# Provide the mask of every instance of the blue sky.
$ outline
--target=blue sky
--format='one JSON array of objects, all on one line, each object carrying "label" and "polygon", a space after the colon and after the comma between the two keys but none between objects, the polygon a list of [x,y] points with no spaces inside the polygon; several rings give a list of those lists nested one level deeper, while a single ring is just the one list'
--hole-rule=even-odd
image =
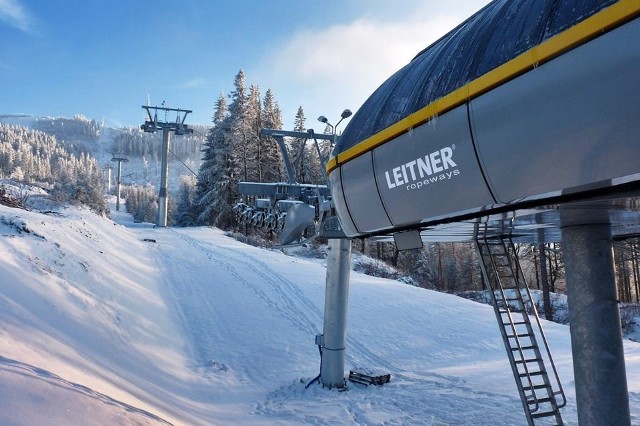
[{"label": "blue sky", "polygon": [[233,80],[239,69],[244,69],[247,83],[258,85],[262,93],[271,88],[283,112],[286,128],[291,126],[298,106],[303,105],[308,127],[323,127],[314,120],[319,114],[335,120],[344,108],[356,110],[383,81],[425,47],[483,6],[489,0],[327,0],[323,1],[299,0],[173,1],[153,0],[0,0],[0,114],[22,113],[52,116],[71,116],[79,114],[114,125],[140,125],[144,116],[141,107],[150,96],[152,106],[166,101],[167,106],[194,110],[187,123],[210,124],[215,101],[221,92],[227,94],[233,89]]}]

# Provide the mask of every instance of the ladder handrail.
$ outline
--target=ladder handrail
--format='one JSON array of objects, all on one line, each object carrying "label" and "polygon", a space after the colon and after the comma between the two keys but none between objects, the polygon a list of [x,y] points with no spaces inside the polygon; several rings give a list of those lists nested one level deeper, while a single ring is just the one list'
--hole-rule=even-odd
[{"label": "ladder handrail", "polygon": [[[481,268],[491,290],[490,294],[494,301],[493,306],[497,317],[502,321],[502,315],[507,314],[509,320],[509,324],[513,333],[516,337],[517,350],[520,360],[526,359],[521,344],[517,335],[511,311],[507,308],[508,304],[505,297],[504,290],[501,285],[498,289],[501,300],[505,307],[505,312],[500,312],[496,298],[496,291],[491,280],[488,275],[484,261],[481,261]],[[529,386],[533,388],[533,380],[531,376],[527,364],[523,363],[524,368]],[[490,253],[488,253],[489,260],[493,271],[499,281],[496,263]],[[507,352],[512,368],[515,364],[515,358],[513,352],[509,346]],[[535,406],[534,410],[530,410],[528,406],[524,407],[526,411],[536,411],[540,408],[535,392],[533,392]],[[499,328],[505,342],[508,338],[504,325]],[[524,389],[520,380],[515,380],[520,393],[524,395]],[[485,245],[488,246],[488,239],[484,237]],[[478,246],[481,257],[482,257],[482,249]],[[530,405],[523,400],[523,405]]]},{"label": "ladder handrail", "polygon": [[[552,368],[556,384],[558,385],[558,390],[553,392],[554,395],[559,394],[562,398],[562,403],[558,404],[558,408],[566,407],[567,400],[554,362],[550,350],[545,334],[541,331],[540,335],[541,335],[547,356]],[[543,331],[543,329],[537,309],[532,297],[529,287],[526,283],[523,271],[519,262],[515,262],[517,270],[525,283],[524,288],[531,304],[531,305],[536,323],[540,330]],[[509,243],[513,248],[514,244],[510,237],[508,238]]]},{"label": "ladder handrail", "polygon": [[[538,314],[529,289],[519,263],[513,242],[510,238],[504,239],[500,242],[508,256],[513,255],[513,263],[509,258],[509,267],[512,273],[515,287],[514,290],[517,294],[518,300],[522,305],[523,315],[528,315],[527,308],[525,301],[522,295],[522,287],[524,287],[533,315],[536,319],[538,328],[540,331],[539,336],[542,337],[547,355],[547,360],[552,367],[555,375],[556,382],[562,391],[561,387],[550,352]],[[547,376],[545,383],[549,385],[549,389],[554,396],[557,392],[554,389],[553,384],[549,381]],[[536,341],[536,356],[540,357],[541,362],[545,363],[539,350],[539,346]],[[533,334],[534,332],[529,319],[528,330]],[[534,391],[532,395],[538,406],[538,398]],[[536,407],[532,412],[537,411],[538,407]],[[556,402],[557,408],[561,405]],[[562,392],[563,400],[566,404],[564,400],[564,395]],[[522,277],[522,281],[518,280]],[[536,335],[536,340],[538,336]]]},{"label": "ladder handrail", "polygon": [[[489,238],[488,222],[484,222],[484,233],[480,234],[480,223],[475,224],[476,244],[480,258],[480,265],[483,276],[489,287],[493,309],[500,326],[500,330],[529,426],[534,426],[534,419],[553,416],[559,425],[563,424],[559,409],[565,406],[567,401],[538,313],[519,261],[511,235],[497,235],[493,238]],[[554,377],[550,380],[547,365],[551,365]],[[535,316],[535,323],[529,319],[528,310]],[[523,316],[521,320],[513,318],[516,313]],[[539,343],[540,337],[545,350],[541,351]],[[514,292],[513,296],[505,294],[507,290]],[[528,358],[524,351],[531,351]],[[529,338],[529,344],[522,340]]]}]

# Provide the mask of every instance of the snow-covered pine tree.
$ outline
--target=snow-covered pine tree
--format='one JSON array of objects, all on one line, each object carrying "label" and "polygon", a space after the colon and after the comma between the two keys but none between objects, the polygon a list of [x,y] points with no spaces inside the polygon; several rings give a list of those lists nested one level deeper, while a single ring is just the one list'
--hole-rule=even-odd
[{"label": "snow-covered pine tree", "polygon": [[[308,156],[306,146],[306,139],[302,138],[293,138],[290,143],[291,149],[291,160],[295,169],[296,179],[297,183],[309,183],[308,168]],[[306,131],[305,122],[306,120],[302,106],[299,106],[294,121],[294,131],[298,132],[302,132]]]},{"label": "snow-covered pine tree", "polygon": [[[262,156],[262,162],[261,169],[263,173],[263,182],[280,182],[284,180],[283,172],[284,168],[282,156],[276,142],[270,137],[261,137],[260,141]],[[282,115],[277,102],[275,99],[272,90],[268,89],[265,94],[263,101],[262,114],[262,127],[274,129],[282,129]]]},{"label": "snow-covered pine tree", "polygon": [[228,137],[230,133],[230,119],[228,116],[220,125],[220,132],[215,135],[214,142],[217,150],[219,150],[216,161],[216,168],[218,171],[218,176],[214,183],[214,194],[217,196],[213,199],[212,210],[215,215],[212,224],[222,229],[231,229],[235,224],[235,215],[233,211],[233,207],[238,197],[237,189],[238,183],[237,175],[238,165],[233,150],[234,147]]},{"label": "snow-covered pine tree", "polygon": [[25,183],[36,184],[55,184],[52,195],[60,201],[67,201],[85,204],[101,215],[107,210],[102,197],[103,190],[100,171],[94,157],[84,153],[76,156],[57,143],[56,137],[49,134],[20,127],[0,124],[0,176],[6,176]]},{"label": "snow-covered pine tree", "polygon": [[239,179],[245,181],[249,181],[251,142],[252,131],[251,124],[247,116],[248,104],[248,98],[247,91],[245,87],[245,77],[244,72],[240,69],[234,80],[234,89],[229,96],[231,101],[228,106],[229,116],[229,134],[225,137],[228,139],[227,143],[231,144],[233,153],[240,168],[239,173]]},{"label": "snow-covered pine tree", "polygon": [[82,153],[76,161],[77,163],[75,181],[75,185],[71,190],[70,197],[73,202],[79,203],[88,206],[98,214],[105,214],[107,210],[103,197],[104,187],[100,170],[96,160],[92,155]]},{"label": "snow-covered pine tree", "polygon": [[254,182],[263,182],[263,169],[262,167],[264,162],[262,148],[260,141],[260,131],[262,127],[262,119],[261,106],[260,91],[258,86],[250,85],[247,101],[246,116],[246,123],[250,131],[247,140],[248,147],[247,166],[247,180]]},{"label": "snow-covered pine tree", "polygon": [[203,157],[200,166],[197,178],[194,204],[195,216],[199,223],[212,224],[214,219],[212,212],[213,200],[215,197],[215,184],[220,173],[218,169],[217,154],[221,153],[215,145],[215,141],[222,130],[222,122],[226,119],[228,110],[225,96],[221,93],[217,99],[212,120],[214,126],[209,129],[205,143],[203,145]]},{"label": "snow-covered pine tree", "polygon": [[232,209],[237,197],[237,175],[238,165],[232,141],[233,130],[232,125],[232,119],[227,113],[226,101],[222,95],[217,102],[213,120],[214,126],[209,132],[205,146],[203,162],[199,172],[196,190],[198,221],[205,224],[218,226],[222,229],[229,229],[235,224],[235,216]]},{"label": "snow-covered pine tree", "polygon": [[156,192],[154,188],[150,186],[133,185],[133,186],[124,187],[124,192],[126,200],[126,211],[132,214],[135,222],[146,222],[153,223],[157,220],[158,208],[158,200]]},{"label": "snow-covered pine tree", "polygon": [[188,226],[193,226],[196,224],[195,207],[194,209],[195,198],[196,178],[192,175],[188,175],[186,176],[182,176],[179,192],[179,197],[176,208],[176,212],[175,223],[179,226],[185,227]]},{"label": "snow-covered pine tree", "polygon": [[[291,155],[296,175],[296,180],[300,183],[325,184],[324,170],[322,170],[321,162],[318,156],[317,150],[312,140],[301,138],[293,138],[290,143],[291,149]],[[302,106],[299,106],[294,121],[294,131],[301,132],[306,132],[306,118]],[[327,152],[329,144],[327,141],[318,140],[323,155],[327,158]]]}]

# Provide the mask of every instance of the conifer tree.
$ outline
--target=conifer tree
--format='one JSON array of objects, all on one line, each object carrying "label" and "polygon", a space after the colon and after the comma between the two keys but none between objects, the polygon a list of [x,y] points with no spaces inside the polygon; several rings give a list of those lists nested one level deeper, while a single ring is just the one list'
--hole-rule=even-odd
[{"label": "conifer tree", "polygon": [[218,152],[218,157],[216,161],[216,167],[218,171],[218,178],[214,185],[214,192],[217,197],[213,200],[212,211],[215,215],[214,220],[212,224],[222,229],[230,229],[235,223],[235,215],[233,211],[233,206],[238,198],[237,187],[238,183],[237,174],[238,165],[233,154],[233,146],[228,137],[230,132],[229,117],[220,124],[220,130],[215,136],[214,143]]},{"label": "conifer tree", "polygon": [[195,207],[195,195],[196,181],[193,175],[183,176],[180,186],[178,201],[176,208],[176,212],[175,223],[179,226],[185,227],[188,226],[193,226],[196,224]]},{"label": "conifer tree", "polygon": [[229,129],[228,133],[226,137],[230,145],[240,167],[239,178],[244,181],[249,181],[249,171],[251,136],[252,133],[247,113],[248,96],[245,86],[245,77],[244,72],[240,69],[234,80],[234,89],[229,96],[231,101],[228,108],[229,112],[229,121],[228,125]]},{"label": "conifer tree", "polygon": [[214,125],[209,130],[205,143],[203,145],[203,158],[199,170],[196,184],[195,205],[195,215],[199,223],[212,224],[214,219],[211,212],[213,201],[215,197],[214,186],[219,173],[217,169],[217,155],[215,143],[216,136],[221,130],[221,125],[227,116],[227,105],[225,96],[221,93],[217,100],[212,121]]},{"label": "conifer tree", "polygon": [[[309,177],[307,171],[307,162],[308,158],[306,147],[306,139],[302,138],[294,138],[291,142],[291,156],[296,176],[296,181],[300,183],[309,183]],[[294,131],[299,132],[303,132],[306,130],[305,123],[306,120],[302,106],[299,106],[294,121]]]},{"label": "conifer tree", "polygon": [[[279,182],[284,180],[283,171],[284,169],[282,155],[279,150],[276,142],[270,137],[263,137],[259,140],[262,147],[263,156],[262,154],[263,163],[261,167],[263,171],[263,182]],[[264,97],[262,111],[262,125],[264,128],[277,129],[282,129],[282,115],[276,100],[271,89],[268,89]]]},{"label": "conifer tree", "polygon": [[259,87],[253,85],[245,89],[244,73],[241,69],[234,79],[234,89],[229,96],[230,102],[228,106],[225,97],[221,95],[217,101],[213,121],[214,126],[210,129],[204,144],[203,156],[196,184],[194,202],[195,217],[199,223],[217,226],[227,230],[236,224],[233,207],[238,200],[237,186],[238,181],[271,182],[281,182],[283,166],[281,156],[275,143],[270,137],[260,137],[260,132],[263,127],[274,128],[282,128],[281,112],[271,90],[267,91],[261,103]]},{"label": "conifer tree", "polygon": [[102,195],[103,189],[100,170],[94,157],[84,153],[76,156],[58,144],[55,136],[39,131],[30,130],[22,127],[10,126],[0,124],[0,176],[7,176],[19,181],[27,183],[46,183],[55,185],[52,194],[57,200],[84,204],[101,215],[107,211]]},{"label": "conifer tree", "polygon": [[260,94],[259,87],[251,84],[247,100],[246,119],[246,123],[249,130],[247,141],[248,158],[247,159],[247,180],[255,182],[263,182],[263,170],[264,162],[262,146],[260,142],[260,131],[262,127],[262,118]]},{"label": "conifer tree", "polygon": [[233,206],[237,196],[237,179],[236,175],[237,167],[236,157],[232,140],[233,132],[231,116],[227,114],[227,108],[225,98],[221,95],[217,102],[213,120],[214,126],[210,130],[205,144],[204,157],[198,176],[196,188],[197,218],[200,223],[217,226],[223,229],[228,229],[233,226],[234,222]]}]

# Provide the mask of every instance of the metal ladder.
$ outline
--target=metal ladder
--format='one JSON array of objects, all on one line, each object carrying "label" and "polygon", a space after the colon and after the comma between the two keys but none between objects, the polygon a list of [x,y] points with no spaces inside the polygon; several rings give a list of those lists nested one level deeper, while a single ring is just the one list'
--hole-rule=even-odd
[{"label": "metal ladder", "polygon": [[[476,242],[481,260],[480,264],[485,281],[489,285],[494,310],[529,426],[548,424],[564,425],[559,409],[566,405],[566,399],[534,304],[519,263],[512,240],[499,238],[493,239],[477,237]],[[534,319],[532,324],[530,316]]]}]

